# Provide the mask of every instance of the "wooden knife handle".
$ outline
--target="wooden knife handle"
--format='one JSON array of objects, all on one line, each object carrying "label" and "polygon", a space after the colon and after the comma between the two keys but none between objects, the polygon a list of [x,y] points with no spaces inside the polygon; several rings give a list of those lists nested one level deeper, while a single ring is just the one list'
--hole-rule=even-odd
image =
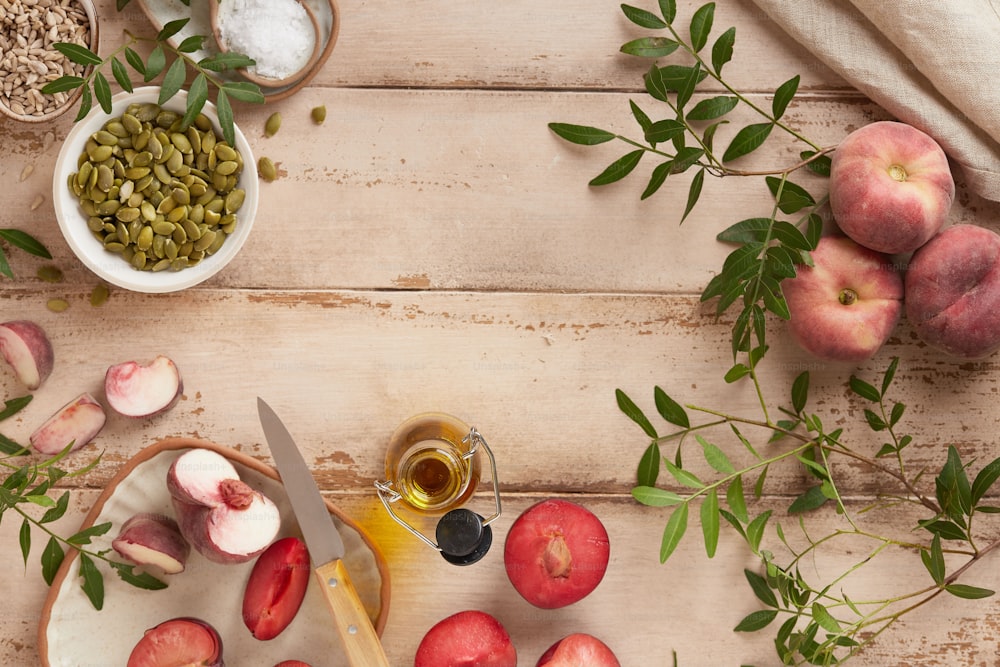
[{"label": "wooden knife handle", "polygon": [[342,641],[349,664],[353,667],[389,667],[384,650],[368,614],[360,600],[342,561],[338,559],[320,566],[314,571],[326,599]]}]

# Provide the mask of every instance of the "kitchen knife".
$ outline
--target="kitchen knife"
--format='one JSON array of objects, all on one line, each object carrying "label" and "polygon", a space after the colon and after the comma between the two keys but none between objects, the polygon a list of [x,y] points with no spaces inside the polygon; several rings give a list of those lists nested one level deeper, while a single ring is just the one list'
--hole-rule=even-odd
[{"label": "kitchen knife", "polygon": [[335,625],[341,637],[349,663],[353,667],[388,667],[388,662],[378,636],[342,562],[345,551],[344,544],[323,500],[315,481],[292,437],[273,409],[258,397],[259,418],[273,458],[310,555],[315,575],[335,620]]}]

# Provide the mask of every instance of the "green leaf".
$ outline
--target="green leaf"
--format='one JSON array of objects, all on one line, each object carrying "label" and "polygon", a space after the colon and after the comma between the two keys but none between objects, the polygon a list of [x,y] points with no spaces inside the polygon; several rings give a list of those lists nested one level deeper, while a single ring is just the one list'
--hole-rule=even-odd
[{"label": "green leaf", "polygon": [[881,395],[884,396],[887,392],[895,376],[899,362],[899,357],[893,357],[883,377]]},{"label": "green leaf", "polygon": [[78,122],[84,119],[89,113],[92,107],[93,98],[90,87],[85,85],[82,89],[78,111],[74,121]]},{"label": "green leaf", "polygon": [[720,473],[727,475],[732,474],[736,472],[735,468],[723,450],[699,435],[696,439],[702,447],[703,453],[707,463],[715,470]]},{"label": "green leaf", "polygon": [[769,625],[777,616],[777,610],[758,610],[744,617],[734,629],[735,632],[753,632],[758,631]]},{"label": "green leaf", "polygon": [[720,524],[719,502],[717,492],[714,487],[705,496],[701,505],[700,514],[703,536],[706,553],[709,558],[713,558],[716,552],[719,540]]},{"label": "green leaf", "polygon": [[126,563],[111,562],[110,564],[122,580],[131,585],[144,590],[161,590],[167,588],[167,584],[154,576],[146,572],[137,571],[135,567]]},{"label": "green leaf", "polygon": [[714,70],[717,75],[721,75],[722,67],[731,60],[734,52],[734,48],[736,32],[735,27],[731,27],[726,31],[715,41],[712,51],[712,65]]},{"label": "green leaf", "polygon": [[56,79],[42,87],[41,92],[45,94],[54,94],[58,92],[66,92],[80,87],[84,85],[86,79],[76,76],[65,75]]},{"label": "green leaf", "polygon": [[165,24],[156,37],[156,40],[160,42],[165,42],[175,35],[186,26],[189,21],[188,17],[171,21]]},{"label": "green leaf", "polygon": [[706,45],[713,26],[715,7],[715,3],[711,2],[704,5],[697,9],[693,15],[690,26],[691,46],[695,52],[701,51]]},{"label": "green leaf", "polygon": [[768,176],[765,180],[773,196],[777,198],[779,209],[786,214],[791,214],[808,207],[817,205],[815,199],[802,187],[787,180],[773,176]]},{"label": "green leaf", "polygon": [[593,127],[563,123],[554,123],[549,123],[548,127],[559,137],[574,144],[581,145],[595,145],[614,140],[616,135],[610,132]]},{"label": "green leaf", "polygon": [[654,389],[654,402],[658,412],[665,421],[685,429],[691,428],[689,418],[684,408],[667,394],[661,387],[657,386]]},{"label": "green leaf", "polygon": [[664,18],[668,24],[673,23],[676,17],[676,0],[659,0],[659,8]]},{"label": "green leaf", "polygon": [[181,126],[184,128],[190,127],[198,116],[202,111],[208,99],[208,80],[204,73],[198,73],[191,85],[188,92],[185,113],[182,119]]},{"label": "green leaf", "polygon": [[810,379],[809,371],[802,371],[796,378],[792,386],[792,401],[793,409],[797,415],[803,412],[808,400],[808,394]]},{"label": "green leaf", "polygon": [[645,133],[652,124],[652,122],[649,117],[631,98],[629,101],[631,111],[633,116],[643,131]]},{"label": "green leaf", "polygon": [[30,403],[33,398],[33,396],[29,394],[27,395],[5,400],[4,408],[0,412],[0,421],[3,421],[16,414]]},{"label": "green leaf", "polygon": [[826,503],[829,499],[823,491],[822,485],[812,487],[795,499],[788,509],[788,513],[793,514],[798,514],[814,510]]},{"label": "green leaf", "polygon": [[887,456],[891,456],[896,454],[898,450],[895,446],[889,443],[884,443],[876,455],[876,458],[882,458]]},{"label": "green leaf", "polygon": [[31,546],[31,523],[25,518],[22,522],[19,533],[19,543],[25,567],[27,564]]},{"label": "green leaf", "polygon": [[874,431],[878,432],[886,429],[887,425],[881,417],[873,411],[869,409],[865,409],[863,414],[870,428]]},{"label": "green leaf", "polygon": [[684,109],[694,94],[695,89],[703,74],[699,63],[695,63],[689,70],[679,86],[677,90],[677,94],[675,103],[678,110]]},{"label": "green leaf", "polygon": [[758,217],[760,218],[751,218],[735,223],[718,234],[715,239],[724,242],[737,243],[746,244],[744,243],[758,242],[762,243],[769,237],[771,225],[773,221],[769,218]]},{"label": "green leaf", "polygon": [[6,241],[12,245],[34,256],[48,259],[52,258],[51,254],[43,244],[28,233],[15,229],[0,229],[0,238]]},{"label": "green leaf", "polygon": [[964,518],[972,509],[972,499],[971,486],[957,450],[952,444],[948,449],[948,456],[945,464],[935,481],[936,494],[942,510],[947,515],[960,524],[964,523]]},{"label": "green leaf", "polygon": [[789,104],[792,100],[797,92],[800,80],[800,76],[797,75],[792,78],[781,85],[776,92],[772,102],[772,110],[774,119],[777,120],[783,116]]},{"label": "green leaf", "polygon": [[743,485],[742,475],[739,475],[731,481],[727,488],[726,495],[726,500],[729,507],[735,517],[742,523],[747,523],[749,518]]},{"label": "green leaf", "polygon": [[158,100],[158,104],[162,106],[175,96],[183,86],[187,75],[186,65],[184,59],[177,57],[171,64],[164,75],[161,85]]},{"label": "green leaf", "polygon": [[737,97],[724,95],[710,98],[699,101],[687,114],[688,120],[697,121],[711,120],[723,116],[731,111],[738,105],[739,101]]},{"label": "green leaf", "polygon": [[944,587],[946,591],[957,597],[967,599],[981,599],[993,596],[995,591],[988,589],[962,584],[951,584]]},{"label": "green leaf", "polygon": [[1000,458],[997,458],[982,468],[973,481],[971,489],[971,497],[973,505],[978,504],[979,502],[994,484],[1000,476]]},{"label": "green leaf", "polygon": [[139,54],[130,47],[126,47],[124,50],[124,55],[127,62],[136,72],[142,76],[144,76],[146,71],[146,66]]},{"label": "green leaf", "polygon": [[[751,521],[747,527],[747,535],[748,543],[754,553],[757,553],[768,521],[772,513],[772,510],[766,510]],[[760,479],[763,479],[765,473],[762,473]]]},{"label": "green leaf", "polygon": [[99,65],[103,62],[100,56],[89,49],[83,46],[74,43],[64,42],[57,42],[52,45],[56,50],[64,55],[71,61],[77,64],[87,66]]},{"label": "green leaf", "polygon": [[812,606],[812,615],[814,620],[824,629],[832,633],[838,633],[842,632],[842,628],[840,624],[830,613],[826,607],[819,602],[814,602]]},{"label": "green leaf", "polygon": [[764,577],[748,569],[744,569],[744,574],[756,597],[767,606],[777,608],[778,604],[777,598]]},{"label": "green leaf", "polygon": [[921,526],[933,534],[938,535],[943,539],[952,540],[959,540],[963,541],[968,540],[968,536],[965,530],[953,522],[944,520],[936,520],[920,524]]},{"label": "green leaf", "polygon": [[96,524],[89,527],[78,532],[66,539],[67,543],[77,546],[81,546],[89,544],[92,538],[106,534],[112,527],[112,522],[105,522],[100,524]]},{"label": "green leaf", "polygon": [[208,71],[223,72],[249,67],[255,65],[256,61],[245,55],[232,52],[220,52],[211,56],[204,58],[198,62],[198,66]]},{"label": "green leaf", "polygon": [[648,58],[656,58],[668,56],[677,50],[681,44],[671,39],[663,37],[643,37],[629,41],[621,46],[620,51],[629,55]]},{"label": "green leaf", "polygon": [[641,200],[645,200],[657,192],[671,173],[673,168],[673,161],[669,160],[659,164],[653,169],[648,183],[641,196]]},{"label": "green leaf", "polygon": [[658,438],[656,430],[640,408],[620,389],[616,389],[615,392],[617,404],[619,408],[627,417],[640,426],[645,434],[651,438]]},{"label": "green leaf", "polygon": [[202,35],[193,35],[186,38],[177,46],[177,50],[182,53],[192,53],[201,49],[206,38]]},{"label": "green leaf", "polygon": [[0,433],[0,453],[2,453],[12,457],[21,456],[31,453],[30,449],[18,443],[12,439]]},{"label": "green leaf", "polygon": [[939,535],[934,535],[930,549],[921,551],[921,558],[926,568],[930,574],[934,582],[939,585],[943,585],[945,578],[945,563],[941,543],[941,539]]},{"label": "green leaf", "polygon": [[723,162],[730,162],[746,155],[752,152],[761,146],[770,134],[774,126],[772,123],[761,123],[748,125],[739,131],[728,146],[723,156]]},{"label": "green leaf", "polygon": [[113,58],[111,62],[111,67],[114,78],[120,87],[127,92],[133,92],[133,87],[125,65],[116,58]]},{"label": "green leaf", "polygon": [[690,488],[701,489],[705,487],[704,483],[694,474],[689,471],[685,470],[674,463],[667,458],[662,458],[663,465],[675,480],[679,483]]},{"label": "green leaf", "polygon": [[143,74],[144,81],[148,83],[158,76],[162,72],[166,65],[166,55],[162,45],[158,44],[150,53],[146,61],[145,70]]},{"label": "green leaf", "polygon": [[249,103],[260,104],[264,103],[265,98],[259,87],[249,82],[228,82],[223,84],[221,90],[226,92],[229,96],[240,101]]},{"label": "green leaf", "polygon": [[645,132],[644,136],[647,141],[654,144],[670,141],[679,136],[683,135],[686,129],[683,123],[674,119],[664,119],[651,124]]},{"label": "green leaf", "polygon": [[683,148],[677,152],[672,167],[672,173],[682,173],[696,164],[706,154],[703,148],[691,146]]},{"label": "green leaf", "polygon": [[637,481],[640,486],[647,486],[651,487],[655,485],[660,471],[660,462],[662,457],[658,443],[654,440],[646,449],[641,457],[637,472]]},{"label": "green leaf", "polygon": [[622,3],[621,8],[625,16],[632,22],[640,27],[652,29],[662,29],[667,27],[667,24],[659,17],[649,11]]},{"label": "green leaf", "polygon": [[705,177],[705,168],[701,168],[693,177],[689,187],[688,196],[684,212],[681,218],[682,223],[693,210],[699,199],[703,188]]},{"label": "green leaf", "polygon": [[221,129],[225,140],[230,146],[235,146],[235,129],[233,112],[224,87],[218,91],[216,102],[217,112]]},{"label": "green leaf", "polygon": [[93,606],[97,610],[102,610],[104,599],[104,587],[103,576],[90,557],[85,553],[79,551],[80,564],[79,573],[82,580],[81,587]]},{"label": "green leaf", "polygon": [[635,500],[644,505],[654,507],[663,507],[679,505],[685,501],[679,494],[656,487],[646,486],[638,486],[632,489],[632,495]]},{"label": "green leaf", "polygon": [[660,558],[661,563],[666,562],[682,540],[687,527],[689,511],[689,507],[687,503],[683,503],[673,510],[664,530],[663,536],[661,541]]},{"label": "green leaf", "polygon": [[823,155],[810,160],[818,151],[804,151],[800,153],[800,157],[803,161],[808,160],[807,168],[814,173],[823,177],[829,177],[832,164],[832,158],[828,155]]},{"label": "green leaf", "polygon": [[68,491],[65,491],[57,500],[55,506],[46,511],[39,521],[40,524],[45,524],[57,520],[63,516],[67,510],[69,505],[70,495]]},{"label": "green leaf", "polygon": [[45,507],[54,507],[57,502],[47,495],[33,493],[24,497],[29,502],[38,506]]},{"label": "green leaf", "polygon": [[592,179],[589,183],[590,186],[598,186],[607,185],[618,181],[622,179],[632,172],[639,163],[646,151],[642,148],[628,153],[613,162],[600,174]]},{"label": "green leaf", "polygon": [[851,390],[860,397],[873,402],[879,402],[881,399],[881,395],[875,387],[868,383],[852,375],[849,381],[849,385]]},{"label": "green leaf", "polygon": [[94,76],[93,83],[94,94],[101,108],[106,114],[110,114],[112,110],[112,95],[110,85],[106,77],[100,72],[96,72]]},{"label": "green leaf", "polygon": [[51,586],[56,574],[64,560],[65,554],[58,540],[53,536],[48,541],[41,555],[41,565],[42,575],[47,585]]},{"label": "green leaf", "polygon": [[724,377],[724,381],[731,384],[751,374],[751,369],[747,366],[741,363],[737,363],[727,371]]}]

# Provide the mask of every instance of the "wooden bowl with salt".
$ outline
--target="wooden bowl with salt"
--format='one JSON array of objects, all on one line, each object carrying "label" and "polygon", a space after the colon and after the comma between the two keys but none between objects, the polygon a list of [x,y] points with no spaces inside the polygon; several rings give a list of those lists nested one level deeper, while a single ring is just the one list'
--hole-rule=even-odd
[{"label": "wooden bowl with salt", "polygon": [[[261,87],[270,88],[280,88],[293,84],[307,74],[316,64],[320,57],[322,49],[322,30],[315,12],[302,0],[258,0],[257,9],[267,8],[268,12],[287,12],[284,16],[272,16],[271,20],[259,21],[255,24],[238,26],[233,35],[244,42],[235,44],[227,31],[227,20],[231,19],[230,8],[234,0],[214,0],[208,3],[213,34],[220,50],[224,52],[239,52],[257,61],[255,66],[236,70],[245,78]],[[269,63],[262,60],[260,55],[271,56],[276,52],[283,57],[297,52],[297,60],[293,63]],[[300,10],[304,11],[309,28],[296,33],[287,32],[302,24]],[[295,39],[301,40],[304,48],[295,50]]]}]

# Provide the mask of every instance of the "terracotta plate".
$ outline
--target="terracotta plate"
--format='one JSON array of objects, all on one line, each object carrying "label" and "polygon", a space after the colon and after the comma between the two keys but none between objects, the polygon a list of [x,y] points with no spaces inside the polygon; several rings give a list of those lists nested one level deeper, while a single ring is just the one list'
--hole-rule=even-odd
[{"label": "terracotta plate", "polygon": [[[169,21],[186,18],[191,19],[183,29],[169,40],[174,47],[188,37],[196,35],[206,36],[203,48],[188,55],[197,60],[220,52],[213,36],[207,1],[201,0],[192,3],[189,8],[179,0],[138,0],[139,5],[158,31]],[[339,11],[336,0],[304,0],[314,12],[318,20],[323,41],[322,50],[314,66],[299,79],[283,87],[261,89],[267,101],[276,101],[288,97],[304,87],[312,80],[324,65],[332,52],[338,37],[340,21]],[[221,78],[234,81],[245,81],[238,72],[224,72],[218,74]]]},{"label": "terracotta plate", "polygon": [[[146,591],[126,584],[104,566],[105,598],[103,611],[95,611],[81,588],[75,551],[67,555],[48,594],[40,621],[38,646],[42,667],[79,667],[82,657],[106,665],[125,665],[132,649],[146,629],[175,616],[196,616],[212,624],[221,633],[227,665],[270,665],[286,659],[299,659],[315,665],[337,664],[343,652],[325,601],[314,579],[294,621],[279,637],[266,642],[254,639],[241,620],[242,593],[253,563],[219,566],[192,550],[185,572],[164,578],[170,587],[157,591]],[[281,536],[298,534],[297,526],[276,471],[254,459],[227,447],[200,440],[177,438],[163,440],[145,449],[128,462],[109,484],[86,517],[80,529],[110,520],[115,527],[93,544],[99,549],[108,548],[122,522],[137,512],[158,512],[173,515],[165,482],[168,467],[181,453],[192,448],[209,448],[231,459],[244,481],[268,495],[282,510]],[[380,634],[386,622],[389,598],[388,568],[376,545],[359,526],[328,502],[329,511],[338,525],[346,547],[345,563],[361,598]]]}]

